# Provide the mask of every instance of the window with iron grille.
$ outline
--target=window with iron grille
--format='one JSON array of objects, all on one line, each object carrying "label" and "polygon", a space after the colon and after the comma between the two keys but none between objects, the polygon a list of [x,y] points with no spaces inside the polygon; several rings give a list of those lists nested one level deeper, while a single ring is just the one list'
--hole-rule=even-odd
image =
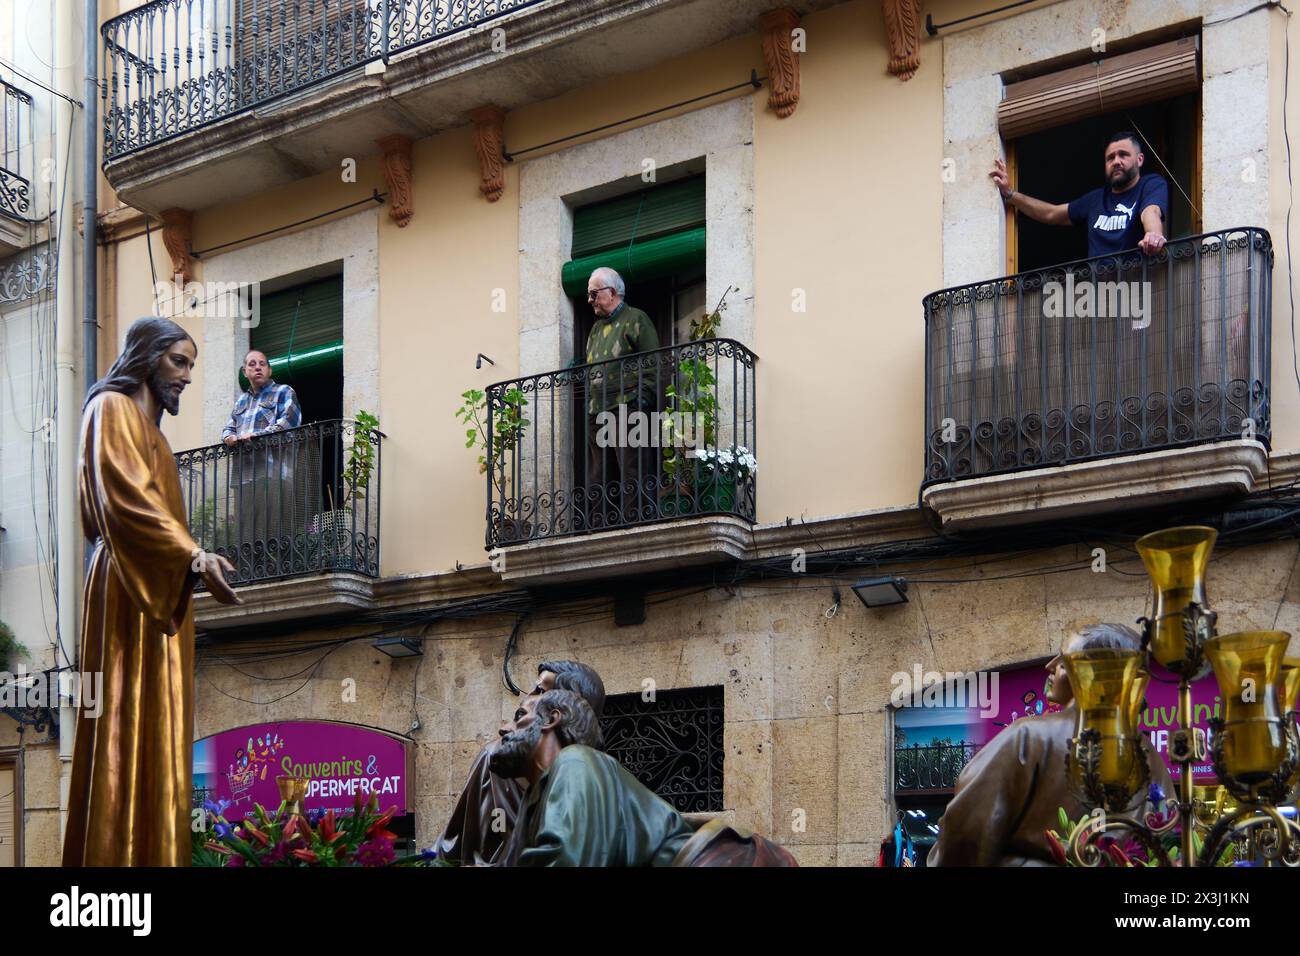
[{"label": "window with iron grille", "polygon": [[723,728],[724,722],[723,689],[720,685],[705,687],[655,691],[655,700],[644,701],[640,692],[607,697],[601,723],[606,751],[644,784],[680,812],[705,812],[723,810]]}]

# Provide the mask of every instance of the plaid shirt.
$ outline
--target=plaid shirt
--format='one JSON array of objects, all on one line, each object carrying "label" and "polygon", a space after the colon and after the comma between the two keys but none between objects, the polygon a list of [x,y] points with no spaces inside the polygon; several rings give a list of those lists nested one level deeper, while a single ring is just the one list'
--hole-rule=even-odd
[{"label": "plaid shirt", "polygon": [[237,400],[229,420],[222,432],[222,440],[229,436],[260,435],[301,426],[303,414],[292,386],[277,384],[270,379],[256,396],[248,389]]}]

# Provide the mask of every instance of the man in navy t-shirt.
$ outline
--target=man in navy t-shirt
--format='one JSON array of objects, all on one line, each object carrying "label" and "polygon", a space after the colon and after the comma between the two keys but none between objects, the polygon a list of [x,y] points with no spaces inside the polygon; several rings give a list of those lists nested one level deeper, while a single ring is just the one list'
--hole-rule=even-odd
[{"label": "man in navy t-shirt", "polygon": [[1148,255],[1154,255],[1164,247],[1169,198],[1167,181],[1158,174],[1140,174],[1145,157],[1135,134],[1126,131],[1113,134],[1106,144],[1104,167],[1107,185],[1085,194],[1069,203],[1051,204],[1011,189],[1004,162],[999,158],[990,174],[1007,204],[1037,221],[1051,225],[1083,225],[1087,230],[1089,257],[1111,254],[1136,247]]}]

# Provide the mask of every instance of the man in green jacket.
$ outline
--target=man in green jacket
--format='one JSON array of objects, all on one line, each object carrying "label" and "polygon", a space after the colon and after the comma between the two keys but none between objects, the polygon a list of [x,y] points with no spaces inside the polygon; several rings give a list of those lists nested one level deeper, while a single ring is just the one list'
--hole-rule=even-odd
[{"label": "man in green jacket", "polygon": [[615,270],[603,266],[593,271],[589,279],[587,298],[597,318],[586,342],[587,469],[582,484],[587,491],[587,525],[597,527],[655,516],[647,512],[656,501],[657,468],[648,425],[635,432],[633,424],[621,429],[614,425],[621,416],[657,410],[659,383],[670,381],[671,367],[657,369],[652,358],[640,360],[649,364],[637,369],[625,360],[636,353],[653,351],[661,346],[653,323],[646,313],[625,303],[625,282]]}]

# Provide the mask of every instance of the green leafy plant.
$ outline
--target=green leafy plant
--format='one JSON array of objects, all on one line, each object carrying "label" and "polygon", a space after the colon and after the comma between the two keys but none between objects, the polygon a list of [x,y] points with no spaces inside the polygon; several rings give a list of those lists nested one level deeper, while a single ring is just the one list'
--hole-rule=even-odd
[{"label": "green leafy plant", "polygon": [[14,662],[21,656],[27,656],[28,652],[26,647],[17,640],[11,628],[5,622],[0,622],[0,670],[8,670],[10,664]]},{"label": "green leafy plant", "polygon": [[454,414],[466,428],[466,448],[478,448],[479,473],[489,472],[494,486],[500,496],[505,497],[505,477],[503,465],[506,455],[516,449],[530,423],[524,416],[528,402],[521,390],[513,387],[503,393],[492,417],[491,453],[489,458],[487,399],[486,392],[474,389],[462,393],[464,403]]},{"label": "green leafy plant", "polygon": [[[688,487],[693,478],[693,470],[685,453],[687,437],[678,433],[677,423],[690,421],[694,426],[690,441],[694,447],[712,448],[716,442],[718,402],[715,375],[707,359],[684,359],[677,365],[677,374],[665,389],[670,415],[663,420],[661,443],[664,449],[664,471],[672,486]],[[714,310],[691,322],[689,333],[690,341],[697,342],[715,337],[726,309],[726,296],[739,288],[728,286]]]},{"label": "green leafy plant", "polygon": [[379,436],[378,432],[379,424],[377,417],[364,410],[358,410],[355,417],[355,428],[353,441],[345,467],[343,477],[345,488],[345,495],[341,506],[346,506],[347,502],[359,491],[368,489],[376,459],[376,446]]}]

